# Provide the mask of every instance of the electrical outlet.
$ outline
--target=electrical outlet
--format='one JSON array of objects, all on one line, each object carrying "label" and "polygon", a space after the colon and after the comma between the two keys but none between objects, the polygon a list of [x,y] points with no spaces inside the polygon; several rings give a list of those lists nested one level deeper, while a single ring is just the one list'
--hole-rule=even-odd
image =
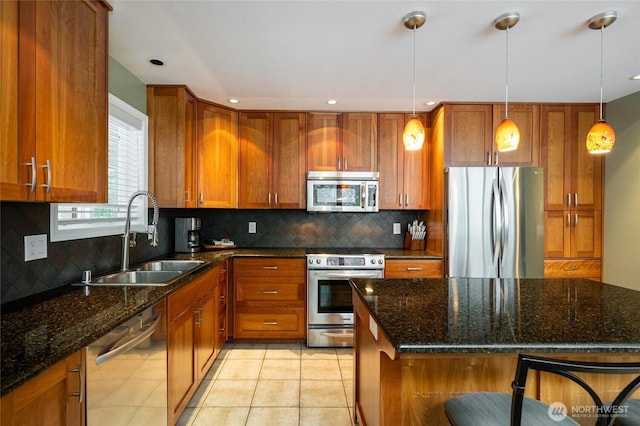
[{"label": "electrical outlet", "polygon": [[393,223],[393,233],[394,235],[398,235],[401,234],[401,224],[399,223]]},{"label": "electrical outlet", "polygon": [[41,234],[37,235],[24,236],[25,262],[34,260],[47,258],[47,234]]},{"label": "electrical outlet", "polygon": [[248,230],[249,234],[255,234],[257,229],[256,228],[256,222],[249,222],[249,228]]}]

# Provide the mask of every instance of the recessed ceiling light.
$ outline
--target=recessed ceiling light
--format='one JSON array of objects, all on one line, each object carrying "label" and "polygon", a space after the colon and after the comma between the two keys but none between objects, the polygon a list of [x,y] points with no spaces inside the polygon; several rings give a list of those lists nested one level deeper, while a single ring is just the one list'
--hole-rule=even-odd
[{"label": "recessed ceiling light", "polygon": [[333,99],[328,99],[326,103],[330,105],[334,105],[337,104],[337,100]]},{"label": "recessed ceiling light", "polygon": [[228,99],[228,102],[234,104],[240,103],[239,102],[239,100],[235,98],[232,98]]},{"label": "recessed ceiling light", "polygon": [[432,106],[436,104],[436,101],[427,101],[423,103],[425,104],[423,105],[428,106]]},{"label": "recessed ceiling light", "polygon": [[640,74],[636,74],[638,75],[635,75],[629,78],[632,80],[640,80]]},{"label": "recessed ceiling light", "polygon": [[163,62],[165,61],[160,58],[154,57],[148,59],[149,63],[150,63],[157,66],[162,66],[166,63]]}]

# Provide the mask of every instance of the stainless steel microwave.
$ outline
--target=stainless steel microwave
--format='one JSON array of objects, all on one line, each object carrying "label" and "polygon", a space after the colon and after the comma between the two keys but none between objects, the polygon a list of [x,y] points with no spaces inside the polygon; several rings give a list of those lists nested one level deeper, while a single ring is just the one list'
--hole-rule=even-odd
[{"label": "stainless steel microwave", "polygon": [[307,211],[312,212],[377,212],[379,208],[379,172],[330,172],[310,171],[307,177]]}]

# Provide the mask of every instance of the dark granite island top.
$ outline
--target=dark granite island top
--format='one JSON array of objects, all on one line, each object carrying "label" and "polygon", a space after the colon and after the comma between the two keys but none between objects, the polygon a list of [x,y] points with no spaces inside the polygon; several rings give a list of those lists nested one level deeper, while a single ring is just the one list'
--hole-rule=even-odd
[{"label": "dark granite island top", "polygon": [[[640,361],[640,292],[584,279],[522,279],[518,280],[472,279],[352,279],[354,314],[354,410],[359,423],[374,425],[450,425],[444,413],[444,402],[455,396],[471,392],[510,392],[517,362],[517,354],[522,352],[564,359],[579,359],[597,361]],[[585,393],[575,392],[570,384],[544,374],[528,378],[526,395],[548,401],[562,401],[568,407],[583,407],[593,403]],[[612,377],[599,383],[603,398],[612,398],[628,382]]]},{"label": "dark granite island top", "polygon": [[400,353],[490,353],[532,351],[541,352],[640,352],[640,292],[620,287],[582,279],[459,279],[352,279],[352,285],[356,293],[365,304],[395,350]]}]

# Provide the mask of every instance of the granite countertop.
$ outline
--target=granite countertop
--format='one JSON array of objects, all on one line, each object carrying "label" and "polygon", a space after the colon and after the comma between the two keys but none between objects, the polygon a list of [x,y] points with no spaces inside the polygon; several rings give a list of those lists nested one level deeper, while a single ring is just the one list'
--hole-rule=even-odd
[{"label": "granite countertop", "polygon": [[584,279],[459,279],[351,279],[352,286],[398,353],[501,353],[525,351],[546,352],[640,352],[640,292]]},{"label": "granite countertop", "polygon": [[[166,287],[149,286],[131,287],[91,287],[89,295],[85,296],[83,287],[64,286],[52,291],[2,306],[2,315],[0,319],[1,340],[0,369],[1,395],[5,394],[49,367],[106,334],[120,324],[178,289],[207,269],[202,269]],[[227,250],[202,251],[192,254],[176,254],[165,258],[209,260],[211,268],[231,257],[280,257],[305,258],[306,248],[234,248]],[[391,257],[432,257],[426,252],[418,252],[399,249],[383,249],[379,251]]]}]

